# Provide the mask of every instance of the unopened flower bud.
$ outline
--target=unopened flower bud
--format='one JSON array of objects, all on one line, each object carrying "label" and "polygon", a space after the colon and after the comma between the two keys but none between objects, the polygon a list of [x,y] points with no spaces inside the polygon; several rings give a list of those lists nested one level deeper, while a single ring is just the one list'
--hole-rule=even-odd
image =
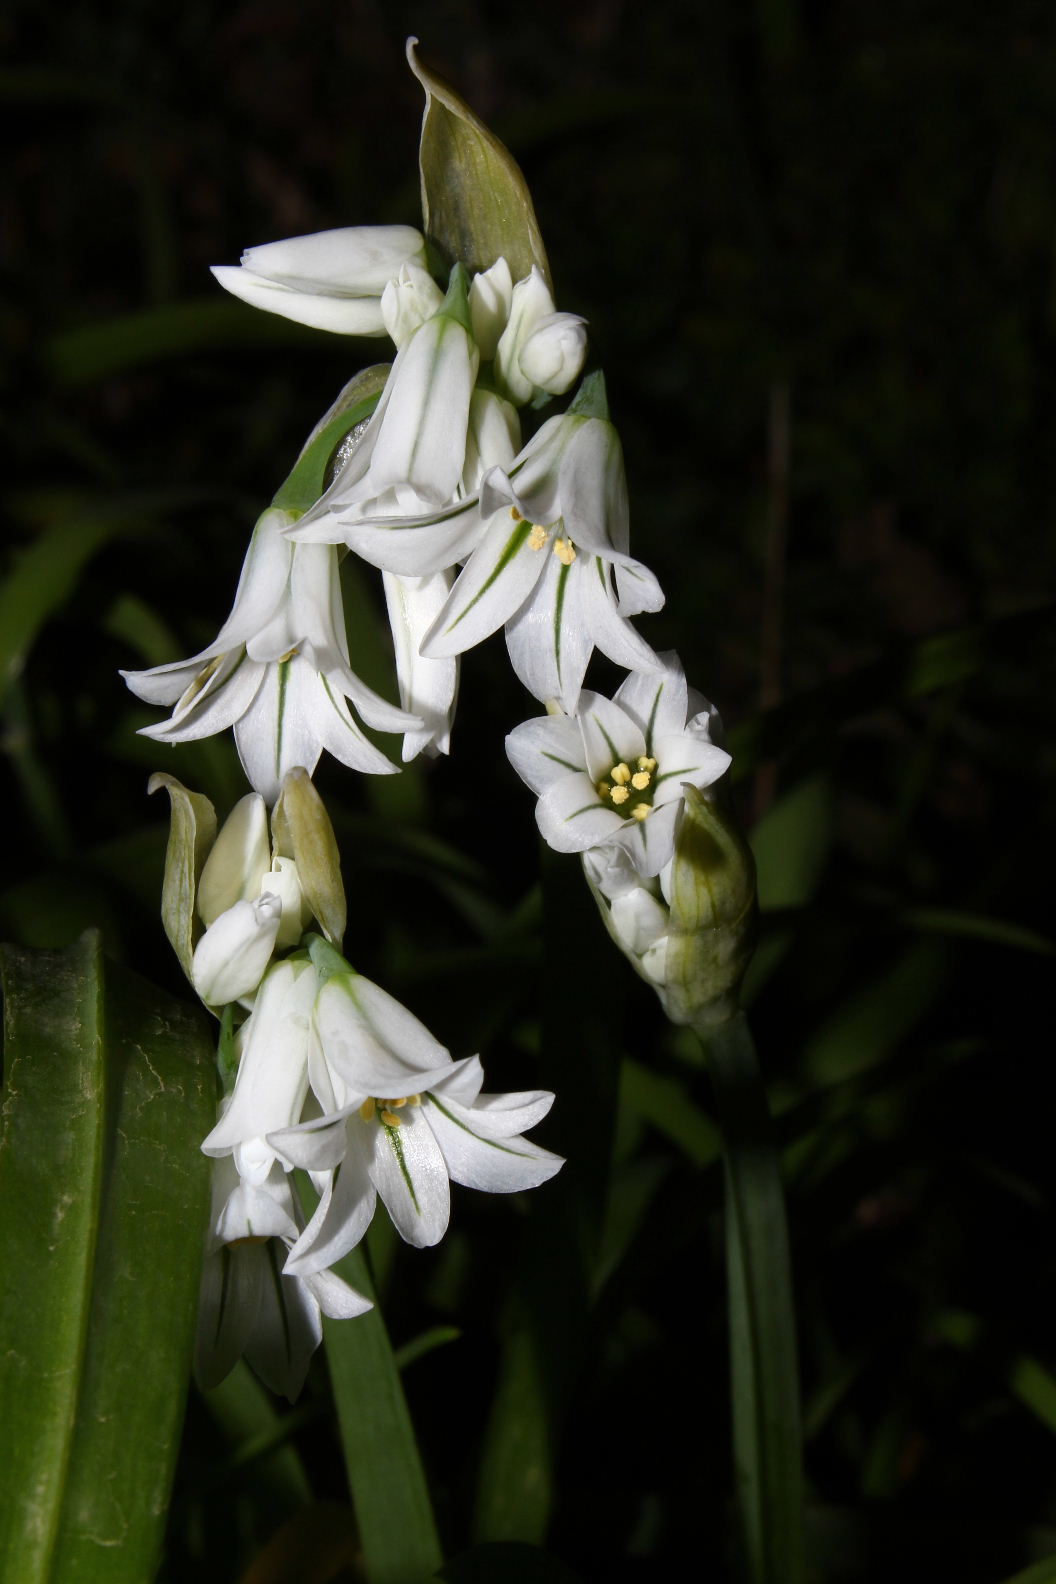
[{"label": "unopened flower bud", "polygon": [[568,313],[553,313],[541,319],[521,350],[519,361],[521,372],[532,385],[552,395],[562,394],[569,389],[581,370],[586,352],[586,338],[585,320],[580,316]]},{"label": "unopened flower bud", "polygon": [[295,861],[297,878],[307,916],[316,918],[328,941],[340,947],[346,922],[346,901],[341,877],[338,847],[326,809],[307,772],[298,766],[286,774],[272,817],[272,834],[276,859],[291,858]]},{"label": "unopened flower bud", "polygon": [[240,799],[222,826],[202,870],[197,893],[197,908],[202,921],[208,926],[240,900],[256,900],[260,895],[263,879],[269,868],[271,855],[266,806],[263,798],[256,792]]},{"label": "unopened flower bud", "polygon": [[510,313],[513,289],[511,273],[505,258],[500,258],[489,269],[478,274],[473,278],[469,293],[469,304],[472,328],[482,361],[491,361],[495,356],[499,340],[506,326]]},{"label": "unopened flower bud", "polygon": [[201,999],[209,1006],[222,1006],[239,1000],[255,992],[263,978],[274,949],[282,912],[282,902],[278,896],[266,892],[255,901],[240,900],[218,917],[198,942],[192,962],[192,982]]},{"label": "unopened flower bud", "polygon": [[665,964],[665,982],[660,994],[667,1016],[676,1023],[712,1026],[723,1023],[737,1011],[737,993],[754,949],[756,916],[754,860],[743,836],[717,803],[690,785],[684,787],[685,807],[670,869],[660,880],[670,905],[670,925]]},{"label": "unopened flower bud", "polygon": [[443,301],[443,293],[427,271],[418,263],[412,261],[403,265],[398,275],[385,286],[381,298],[381,312],[387,332],[399,349],[423,324],[437,312]]},{"label": "unopened flower bud", "polygon": [[275,944],[279,950],[296,945],[307,928],[312,916],[311,910],[304,896],[297,864],[292,858],[277,857],[271,870],[265,875],[261,891],[270,892],[281,900],[281,918]]},{"label": "unopened flower bud", "polygon": [[527,403],[536,391],[536,383],[522,370],[521,355],[528,342],[542,323],[556,316],[554,301],[541,271],[535,266],[528,277],[517,282],[513,289],[508,322],[499,339],[495,354],[495,372],[498,389],[517,405]]}]

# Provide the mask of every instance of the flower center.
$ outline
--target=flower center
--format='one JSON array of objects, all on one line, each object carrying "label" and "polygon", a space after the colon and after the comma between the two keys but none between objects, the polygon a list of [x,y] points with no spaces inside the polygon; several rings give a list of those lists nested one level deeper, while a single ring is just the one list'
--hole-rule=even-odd
[{"label": "flower center", "polygon": [[369,1122],[377,1115],[382,1123],[389,1127],[398,1127],[402,1125],[402,1119],[397,1115],[397,1111],[406,1105],[421,1106],[421,1094],[415,1093],[404,1097],[368,1097],[360,1106],[360,1115],[363,1120]]},{"label": "flower center", "polygon": [[[556,528],[561,525],[562,519],[550,525],[532,524],[527,543],[530,550],[539,551],[545,548]],[[564,566],[569,567],[576,558],[577,552],[573,542],[569,537],[559,535],[553,538],[553,553]],[[510,514],[516,523],[524,520],[523,516],[517,508],[513,507]]]},{"label": "flower center", "polygon": [[623,817],[643,821],[652,810],[658,761],[651,756],[643,755],[636,759],[634,769],[623,760],[613,765],[607,776],[595,783],[601,802],[613,806]]}]

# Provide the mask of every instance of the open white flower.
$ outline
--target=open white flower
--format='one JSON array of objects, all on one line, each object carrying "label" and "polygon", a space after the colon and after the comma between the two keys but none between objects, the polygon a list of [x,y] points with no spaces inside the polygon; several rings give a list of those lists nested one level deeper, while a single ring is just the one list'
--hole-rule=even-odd
[{"label": "open white flower", "polygon": [[479,537],[448,599],[422,644],[422,653],[431,659],[459,653],[478,643],[505,622],[511,663],[522,682],[539,701],[557,700],[569,711],[573,710],[594,647],[624,668],[646,670],[659,665],[653,651],[627,618],[663,606],[663,594],[652,572],[627,553],[629,535],[626,485],[618,436],[608,420],[572,411],[546,422],[507,471],[494,467],[484,479],[479,498]]},{"label": "open white flower", "polygon": [[548,1113],[554,1097],[546,1091],[501,1095],[481,1094],[483,1074],[476,1056],[457,1062],[410,1012],[373,982],[350,972],[332,977],[320,992],[315,1010],[312,1085],[327,1115],[268,1135],[268,1143],[288,1165],[302,1166],[316,1174],[329,1173],[317,1210],[291,1253],[287,1270],[305,1275],[333,1263],[358,1242],[368,1226],[379,1194],[403,1239],[417,1246],[432,1246],[444,1235],[450,1215],[450,1180],[490,1192],[511,1192],[536,1186],[555,1174],[563,1160],[520,1135]]},{"label": "open white flower", "polygon": [[132,691],[149,703],[176,705],[168,721],[142,729],[143,736],[174,743],[206,737],[233,726],[238,752],[250,784],[272,804],[287,772],[299,765],[312,772],[324,748],[352,769],[377,774],[392,773],[396,768],[366,737],[349,712],[348,699],[369,725],[386,732],[419,729],[421,721],[385,701],[350,670],[335,549],[322,545],[293,545],[282,532],[294,520],[290,513],[273,508],[265,512],[255,527],[232,610],[214,643],[192,658],[140,672],[121,672]]},{"label": "open white flower", "polygon": [[539,796],[535,817],[542,835],[551,847],[564,852],[583,852],[608,845],[623,847],[640,876],[658,876],[672,857],[687,783],[702,789],[718,779],[730,764],[730,755],[710,741],[711,708],[697,695],[691,695],[676,655],[670,652],[658,657],[662,670],[631,673],[611,700],[587,690],[581,694],[575,716],[550,716],[525,722],[506,737],[507,752],[516,771]]},{"label": "open white flower", "polygon": [[331,1271],[321,1270],[304,1276],[283,1271],[288,1250],[297,1242],[303,1224],[286,1176],[278,1167],[257,1186],[240,1180],[230,1159],[220,1159],[214,1168],[210,1228],[201,1281],[195,1365],[197,1382],[204,1390],[219,1385],[242,1355],[267,1386],[293,1400],[300,1391],[312,1354],[322,1338],[321,1313],[334,1318],[352,1318],[373,1307],[369,1301]]},{"label": "open white flower", "polygon": [[242,253],[240,266],[213,266],[212,273],[226,290],[254,306],[309,326],[337,333],[372,336],[386,333],[381,299],[388,283],[398,277],[405,264],[424,264],[425,244],[421,233],[410,227],[400,225],[340,228],[254,247]]}]

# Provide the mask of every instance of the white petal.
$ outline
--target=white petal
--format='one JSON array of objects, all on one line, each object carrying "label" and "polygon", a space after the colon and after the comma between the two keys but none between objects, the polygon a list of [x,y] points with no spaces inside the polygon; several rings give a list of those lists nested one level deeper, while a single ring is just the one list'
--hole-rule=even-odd
[{"label": "white petal", "polygon": [[617,594],[617,608],[622,616],[631,616],[645,612],[656,612],[665,605],[665,595],[656,577],[644,564],[625,555],[614,557],[614,566]]},{"label": "white petal", "polygon": [[[352,1144],[303,1234],[291,1250],[285,1269],[287,1274],[305,1277],[335,1263],[360,1242],[369,1225],[375,1210],[376,1192],[367,1172],[367,1156],[364,1149]],[[377,1122],[365,1123],[357,1115],[348,1121],[350,1131],[365,1133],[368,1128],[377,1128]]]},{"label": "white petal", "polygon": [[542,795],[537,805],[536,816],[541,834],[551,847],[561,852],[581,852],[607,839],[620,830],[625,823],[612,807],[602,803],[592,780],[584,774],[566,776],[553,782]]},{"label": "white petal", "polygon": [[451,1063],[450,1067],[438,1078],[429,1080],[427,1088],[442,1098],[446,1096],[463,1105],[472,1105],[478,1098],[483,1082],[483,1071],[478,1057],[474,1055]]},{"label": "white petal", "polygon": [[530,384],[552,395],[561,394],[568,390],[577,377],[583,364],[587,342],[585,321],[581,316],[569,313],[553,313],[540,319],[522,347],[519,359],[520,370]]},{"label": "white petal", "polygon": [[566,566],[549,550],[545,550],[545,570],[527,600],[506,624],[507,647],[514,671],[528,691],[542,703],[557,699],[568,712],[575,709],[593,646],[588,616],[583,600],[584,576],[590,573],[578,560]]},{"label": "white petal", "polygon": [[138,671],[123,669],[119,672],[129,688],[136,696],[146,702],[157,705],[170,705],[175,703],[199,674],[206,662],[197,656],[189,660],[169,663],[146,670]]},{"label": "white petal", "polygon": [[542,553],[528,547],[532,524],[526,520],[512,520],[508,510],[499,510],[488,525],[481,540],[455,584],[450,597],[423,642],[421,651],[429,657],[457,654],[482,641],[518,610],[546,569]]},{"label": "white petal", "polygon": [[639,725],[619,705],[599,694],[585,691],[581,695],[578,712],[588,772],[595,782],[606,776],[617,763],[624,762],[631,766],[634,759],[646,753],[646,740]]},{"label": "white petal", "polygon": [[420,642],[442,607],[450,590],[452,578],[450,572],[441,572],[425,578],[404,579],[387,572],[382,576],[392,636],[402,705],[422,720],[422,726],[405,734],[403,756],[406,762],[421,752],[444,753],[449,752],[451,723],[458,680],[457,658],[427,659],[419,653]]},{"label": "white petal", "polygon": [[242,267],[212,266],[212,274],[226,290],[248,304],[313,328],[341,334],[369,336],[382,335],[385,330],[379,297],[340,297],[296,290],[280,282],[267,279]]},{"label": "white petal", "polygon": [[683,734],[676,737],[656,739],[654,749],[658,764],[655,780],[656,789],[655,800],[658,806],[682,798],[682,786],[688,782],[701,789],[713,783],[727,770],[731,762],[731,756],[724,750],[712,744],[706,738]]},{"label": "white petal", "polygon": [[389,486],[409,484],[428,502],[440,507],[451,498],[463,472],[469,406],[477,368],[477,352],[463,326],[443,312],[426,323],[398,353],[386,387],[387,407],[373,451],[369,474],[372,491],[377,494]]},{"label": "white petal", "polygon": [[651,647],[624,616],[620,615],[610,585],[610,566],[600,557],[593,557],[583,567],[582,573],[584,614],[583,624],[589,631],[594,645],[617,664],[629,670],[659,668],[660,662]]},{"label": "white petal", "polygon": [[[547,1091],[526,1091],[507,1093],[480,1093],[468,1109],[460,1099],[459,1104],[470,1116],[473,1128],[483,1136],[494,1139],[505,1138],[528,1131],[549,1113],[555,1098],[554,1093]],[[441,1094],[440,1098],[452,1111],[456,1108]]]},{"label": "white petal", "polygon": [[229,1197],[217,1224],[216,1234],[223,1242],[236,1242],[248,1237],[295,1236],[297,1230],[287,1208],[263,1184],[259,1186],[240,1181],[238,1186]]},{"label": "white petal", "polygon": [[646,878],[656,876],[672,858],[677,824],[682,805],[680,801],[655,807],[643,821],[626,821],[624,829],[614,839],[628,854],[639,874]]},{"label": "white petal", "polygon": [[372,1308],[373,1304],[332,1271],[322,1270],[316,1273],[302,1277],[304,1284],[324,1315],[330,1318],[341,1319],[353,1318]]},{"label": "white petal", "polygon": [[280,1160],[290,1167],[298,1167],[313,1173],[330,1172],[344,1160],[347,1146],[347,1127],[349,1115],[353,1115],[356,1107],[345,1107],[338,1113],[269,1132],[265,1138]]},{"label": "white petal", "polygon": [[245,1026],[244,1044],[233,1094],[225,1113],[200,1147],[208,1155],[221,1155],[243,1142],[296,1123],[306,1091],[309,1018],[318,987],[313,965],[285,962],[275,965],[263,980],[252,1015]]},{"label": "white petal", "polygon": [[437,313],[443,303],[443,293],[426,270],[416,263],[402,265],[398,276],[388,281],[381,295],[381,311],[386,330],[399,349],[426,321]]},{"label": "white petal", "polygon": [[[655,657],[663,669],[660,675],[653,669],[629,675],[614,695],[614,703],[637,721],[649,743],[654,743],[658,738],[684,733],[687,708],[687,687],[683,670],[674,651],[665,651]],[[651,747],[647,751],[655,756],[655,750]]]},{"label": "white petal", "polygon": [[270,866],[270,843],[266,807],[260,795],[250,793],[239,800],[222,826],[203,867],[199,881],[196,901],[199,914],[205,924],[210,925],[238,899],[253,900],[260,895],[262,881]]},{"label": "white petal", "polygon": [[245,1350],[246,1361],[272,1390],[294,1400],[302,1387],[312,1355],[323,1337],[318,1304],[308,1288],[295,1277],[279,1275],[279,1246],[273,1240],[257,1250],[268,1258],[270,1267],[254,1332]]},{"label": "white petal", "polygon": [[492,1136],[485,1117],[478,1114],[476,1108],[466,1108],[449,1101],[442,1102],[432,1096],[427,1099],[429,1121],[440,1147],[451,1179],[466,1186],[489,1192],[513,1192],[537,1186],[554,1175],[563,1163],[563,1159],[517,1135]]},{"label": "white petal", "polygon": [[[350,673],[335,676],[335,685],[326,677],[318,677],[318,690],[313,696],[313,720],[322,746],[336,758],[350,768],[369,774],[395,774],[398,768],[368,740],[350,714],[342,693],[349,689]],[[400,712],[398,729],[405,725],[407,718]],[[382,713],[371,705],[371,714],[376,720]],[[385,705],[386,711],[395,711],[394,706]]]},{"label": "white petal", "polygon": [[567,716],[535,717],[519,725],[506,737],[506,751],[512,765],[521,778],[538,794],[565,775],[585,772],[582,736],[578,723]]},{"label": "white petal", "polygon": [[424,237],[414,228],[401,225],[336,228],[252,247],[242,252],[241,265],[250,271],[307,291],[326,291],[356,295],[379,295],[388,281],[397,276],[405,262],[424,259]]},{"label": "white petal", "polygon": [[266,674],[266,669],[249,660],[242,648],[225,656],[220,666],[196,693],[187,688],[168,722],[140,729],[139,734],[157,741],[177,743],[201,739],[227,729],[240,719],[252,705]]},{"label": "white petal", "polygon": [[495,466],[507,470],[513,465],[521,443],[521,430],[519,418],[515,408],[494,392],[476,388],[471,399],[462,487],[467,494],[476,493],[486,473]]},{"label": "white petal", "polygon": [[257,1322],[267,1267],[262,1248],[256,1244],[233,1248],[225,1245],[205,1258],[202,1269],[195,1351],[195,1378],[203,1389],[215,1387],[228,1375],[243,1352]]},{"label": "white petal", "polygon": [[531,399],[535,387],[521,370],[520,353],[540,320],[554,312],[553,299],[538,267],[533,266],[530,275],[517,283],[513,288],[508,322],[499,339],[495,353],[495,377],[500,389],[519,405]]},{"label": "white petal", "polygon": [[404,1240],[418,1247],[432,1246],[440,1240],[447,1228],[450,1210],[450,1192],[448,1172],[442,1152],[421,1108],[406,1107],[401,1113],[401,1125],[393,1128],[377,1123],[370,1175],[398,1231]]},{"label": "white petal", "polygon": [[240,900],[224,911],[204,932],[194,952],[191,977],[197,993],[209,1006],[222,1006],[252,994],[260,984],[274,949],[282,912],[281,900],[266,893],[254,901]]},{"label": "white petal", "polygon": [[564,444],[558,460],[558,485],[560,509],[566,532],[580,548],[593,553],[625,553],[628,539],[628,514],[626,485],[618,433],[611,424],[601,419],[566,415]]},{"label": "white petal", "polygon": [[349,993],[357,1010],[383,1042],[405,1062],[423,1072],[451,1062],[450,1053],[431,1033],[422,1022],[396,999],[378,985],[361,975],[357,975],[350,984]]}]

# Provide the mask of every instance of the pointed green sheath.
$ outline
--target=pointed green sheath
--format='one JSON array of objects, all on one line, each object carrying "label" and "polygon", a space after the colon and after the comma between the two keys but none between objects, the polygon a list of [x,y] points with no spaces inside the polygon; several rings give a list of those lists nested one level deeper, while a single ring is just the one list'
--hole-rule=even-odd
[{"label": "pointed green sheath", "polygon": [[162,921],[168,938],[188,979],[192,979],[192,962],[195,945],[203,927],[196,911],[197,884],[208,854],[216,838],[217,824],[215,812],[209,799],[186,788],[175,778],[163,772],[156,772],[148,781],[148,795],[163,787],[169,792],[171,808],[170,836],[167,847],[162,895]]},{"label": "pointed green sheath", "polygon": [[408,62],[427,94],[420,149],[423,230],[447,266],[460,261],[472,275],[486,269],[505,256],[515,282],[528,276],[535,265],[550,285],[546,255],[527,184],[512,155],[448,85],[424,66],[415,54],[417,39],[408,40]]},{"label": "pointed green sheath", "polygon": [[215,1113],[211,1044],[202,1018],[111,965],[105,975],[94,932],[64,953],[5,951],[5,1110],[0,1142],[0,1247],[13,1278],[0,1291],[0,1410],[5,1436],[0,1468],[0,1580],[3,1584],[138,1583],[154,1576],[160,1551],[189,1370],[208,1189],[208,1164],[197,1148]]}]

